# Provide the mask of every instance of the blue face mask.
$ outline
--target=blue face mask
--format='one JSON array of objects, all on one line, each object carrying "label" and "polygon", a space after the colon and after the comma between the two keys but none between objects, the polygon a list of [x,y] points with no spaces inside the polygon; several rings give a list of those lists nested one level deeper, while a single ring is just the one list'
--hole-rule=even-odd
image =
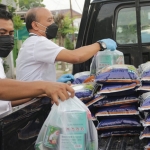
[{"label": "blue face mask", "polygon": [[46,28],[46,31],[42,31],[45,32],[46,36],[48,39],[52,39],[56,37],[58,29],[58,26],[54,23],[46,27],[41,24],[37,22],[37,23]]},{"label": "blue face mask", "polygon": [[7,57],[12,50],[13,50],[14,44],[14,37],[10,35],[3,35],[1,36],[0,37],[0,57]]}]

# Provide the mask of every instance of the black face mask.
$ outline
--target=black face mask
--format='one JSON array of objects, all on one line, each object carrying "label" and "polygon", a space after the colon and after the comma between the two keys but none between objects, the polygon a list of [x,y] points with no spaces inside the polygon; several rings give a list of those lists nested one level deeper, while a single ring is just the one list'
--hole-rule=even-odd
[{"label": "black face mask", "polygon": [[58,26],[54,23],[52,24],[46,28],[45,34],[46,32],[46,37],[49,39],[55,38],[57,34],[58,28]]},{"label": "black face mask", "polygon": [[0,37],[0,57],[7,57],[12,50],[13,50],[14,44],[14,37],[9,35],[3,35],[1,36]]}]

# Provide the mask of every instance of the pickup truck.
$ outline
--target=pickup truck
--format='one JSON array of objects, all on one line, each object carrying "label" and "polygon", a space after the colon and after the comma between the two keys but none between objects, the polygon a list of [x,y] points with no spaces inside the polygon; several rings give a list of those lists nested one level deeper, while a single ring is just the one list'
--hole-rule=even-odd
[{"label": "pickup truck", "polygon": [[[117,50],[122,51],[124,55],[125,60],[125,64],[131,64],[135,66],[135,67],[150,60],[150,0],[93,0],[90,4],[90,0],[86,0],[84,6],[80,27],[77,41],[76,48],[94,43],[98,40],[106,38],[110,38],[114,39],[117,43]],[[73,66],[73,74],[84,71],[89,71],[90,67],[91,59],[81,64],[77,64]]]},{"label": "pickup truck", "polygon": [[[91,1],[89,0],[85,0],[84,8],[77,40],[76,48],[96,42],[98,40],[106,38],[110,38],[114,39],[117,43],[117,50],[122,51],[124,54],[126,64],[131,64],[137,67],[140,64],[150,60],[150,0],[95,0]],[[0,150],[34,150],[34,145],[40,129],[49,112],[51,108],[50,101],[46,97],[39,99],[34,99],[33,101],[13,108],[13,112],[7,115],[0,119]],[[139,140],[139,136],[132,136],[130,137],[109,137],[103,139],[99,138],[99,150],[144,150],[144,146],[147,144],[147,140]],[[89,71],[90,67],[91,59],[81,64],[75,64],[73,67],[73,74],[84,71]]]}]

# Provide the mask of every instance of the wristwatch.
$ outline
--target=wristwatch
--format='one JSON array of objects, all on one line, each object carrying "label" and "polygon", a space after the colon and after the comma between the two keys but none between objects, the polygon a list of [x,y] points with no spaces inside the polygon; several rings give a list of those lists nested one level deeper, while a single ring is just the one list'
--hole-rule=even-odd
[{"label": "wristwatch", "polygon": [[101,50],[99,51],[105,51],[103,50],[107,49],[107,47],[105,43],[101,41],[97,41],[97,43],[99,43]]}]

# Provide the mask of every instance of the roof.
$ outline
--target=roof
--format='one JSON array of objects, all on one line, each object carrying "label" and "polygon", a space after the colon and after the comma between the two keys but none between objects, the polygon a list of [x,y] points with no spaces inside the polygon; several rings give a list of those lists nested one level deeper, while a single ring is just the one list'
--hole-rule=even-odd
[{"label": "roof", "polygon": [[6,5],[7,6],[11,6],[15,8],[16,8],[16,4],[15,0],[0,0],[0,4]]},{"label": "roof", "polygon": [[[54,15],[58,13],[64,15],[64,16],[68,14],[70,14],[70,9],[61,9],[59,10],[51,10],[52,14],[54,14]],[[72,9],[72,13],[73,17],[81,17],[81,14],[78,12]]]}]

